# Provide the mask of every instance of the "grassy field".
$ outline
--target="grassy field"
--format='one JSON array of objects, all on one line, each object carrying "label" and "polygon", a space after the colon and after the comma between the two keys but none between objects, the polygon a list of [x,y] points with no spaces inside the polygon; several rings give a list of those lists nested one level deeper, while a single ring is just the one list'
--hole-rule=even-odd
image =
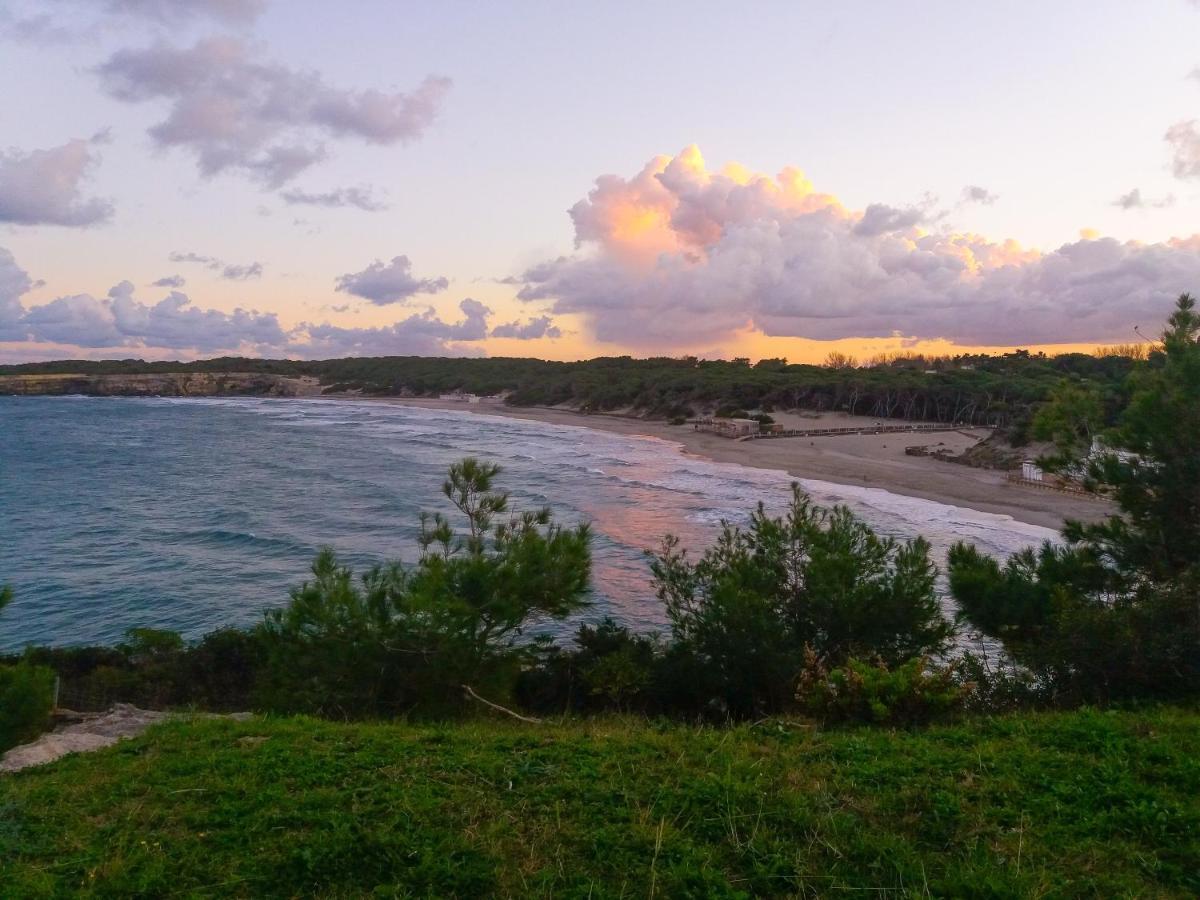
[{"label": "grassy field", "polygon": [[0,897],[56,896],[381,896],[732,897],[736,896],[1189,897],[1200,895],[1200,713],[1168,708],[1146,711],[1016,715],[909,733],[863,730],[817,732],[782,722],[720,730],[611,719],[542,727],[490,721],[451,725],[336,724],[304,719],[174,722],[115,748],[0,779]]}]

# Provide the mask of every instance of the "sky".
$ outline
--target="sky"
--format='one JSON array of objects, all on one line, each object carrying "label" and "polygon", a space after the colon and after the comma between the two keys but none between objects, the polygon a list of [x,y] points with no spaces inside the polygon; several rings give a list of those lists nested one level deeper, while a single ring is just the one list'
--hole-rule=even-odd
[{"label": "sky", "polygon": [[865,358],[877,353],[1085,349],[1157,332],[1179,292],[1200,290],[1200,0],[1011,0],[1002,4],[855,2],[385,2],[373,0],[0,0],[0,363],[62,358],[184,359],[232,354],[307,358],[393,354],[527,356],[561,359],[623,354],[775,357],[818,362],[833,350]]}]

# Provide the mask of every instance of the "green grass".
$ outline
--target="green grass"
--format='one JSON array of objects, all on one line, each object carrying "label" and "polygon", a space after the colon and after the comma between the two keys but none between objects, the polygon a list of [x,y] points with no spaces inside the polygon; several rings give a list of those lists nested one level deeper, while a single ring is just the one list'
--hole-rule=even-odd
[{"label": "green grass", "polygon": [[102,753],[68,758],[46,768],[0,778],[0,897],[57,896],[380,896],[730,897],[734,896],[1189,897],[1200,895],[1200,713],[1165,707],[1147,711],[1015,715],[908,733],[867,730],[817,732],[781,723],[716,730],[611,718],[543,727],[488,721],[452,725],[338,724],[304,719],[174,722]]}]

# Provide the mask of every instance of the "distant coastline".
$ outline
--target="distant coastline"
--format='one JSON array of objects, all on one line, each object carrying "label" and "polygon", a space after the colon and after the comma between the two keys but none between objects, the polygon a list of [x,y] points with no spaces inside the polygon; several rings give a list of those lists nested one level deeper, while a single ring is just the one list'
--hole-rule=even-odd
[{"label": "distant coastline", "polygon": [[91,396],[172,396],[315,396],[321,391],[318,379],[304,376],[287,376],[267,373],[217,372],[168,372],[140,374],[94,374],[52,373],[0,375],[0,396],[57,396],[75,394]]},{"label": "distant coastline", "polygon": [[[1065,518],[1097,521],[1110,513],[1111,505],[1098,499],[1075,497],[1010,484],[1003,471],[971,468],[928,457],[906,455],[905,447],[943,443],[948,449],[962,451],[986,437],[990,431],[980,428],[937,434],[888,434],[741,442],[693,429],[691,425],[673,426],[664,421],[608,413],[586,414],[567,408],[525,407],[511,406],[498,399],[482,398],[476,404],[450,400],[331,394],[325,398],[356,402],[382,403],[522,419],[651,437],[681,445],[683,452],[719,462],[786,471],[794,476],[886,490],[898,494],[1011,517],[1017,521],[1057,530]],[[790,426],[820,427],[822,423],[868,423],[873,420],[836,413],[813,414],[774,412],[775,418]]]}]

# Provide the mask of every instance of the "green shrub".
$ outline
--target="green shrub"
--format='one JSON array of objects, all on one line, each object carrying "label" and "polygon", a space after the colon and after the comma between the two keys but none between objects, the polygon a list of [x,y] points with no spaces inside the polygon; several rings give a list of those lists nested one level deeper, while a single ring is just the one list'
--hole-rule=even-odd
[{"label": "green shrub", "polygon": [[749,418],[749,412],[744,408],[728,404],[723,404],[718,406],[714,413],[714,417],[720,418],[743,419]]},{"label": "green shrub", "polygon": [[991,714],[1052,705],[1056,698],[1054,683],[1043,674],[1016,664],[1010,657],[982,652],[967,651],[954,661],[954,675],[956,682],[970,689],[964,699],[964,708],[970,711]]},{"label": "green shrub", "polygon": [[850,657],[879,658],[891,666],[942,649],[953,629],[943,617],[934,589],[936,569],[929,558],[929,544],[920,538],[903,544],[878,536],[843,506],[827,511],[817,506],[794,483],[791,506],[785,518],[768,517],[760,503],[747,529],[726,526],[717,542],[694,565],[671,536],[651,562],[659,599],[664,603],[675,640],[664,661],[676,703],[699,704],[694,711],[744,717],[780,712],[794,702],[795,686],[809,648],[830,665],[840,665]]},{"label": "green shrub", "polygon": [[[1200,588],[1195,577],[1183,577],[1171,584],[1143,583],[1129,589],[1103,558],[1085,546],[1044,546],[1038,551],[1026,550],[1010,558],[1003,566],[970,546],[956,545],[949,554],[950,586],[965,618],[999,641],[1024,670],[1036,696],[1045,701],[1060,704],[1115,701],[1140,698],[1176,698],[1200,692]],[[1010,678],[1002,693],[1019,686]]]},{"label": "green shrub", "polygon": [[608,617],[595,625],[582,624],[576,634],[573,647],[563,648],[545,639],[537,644],[536,663],[523,671],[518,682],[517,696],[521,703],[534,710],[546,713],[621,711],[649,713],[662,712],[659,663],[662,647],[657,635],[637,634]]},{"label": "green shrub", "polygon": [[27,663],[0,667],[0,753],[19,744],[33,739],[45,730],[53,708],[55,675],[52,669]]},{"label": "green shrub", "polygon": [[554,523],[549,509],[508,514],[508,495],[491,490],[498,467],[467,459],[452,466],[442,491],[467,521],[465,530],[457,530],[442,515],[421,515],[421,559],[410,569],[397,564],[372,568],[359,583],[328,549],[319,555],[313,567],[313,579],[294,591],[288,607],[269,612],[261,630],[266,652],[259,694],[261,704],[270,709],[345,717],[389,716],[412,711],[441,714],[459,709],[467,686],[495,701],[504,701],[531,649],[517,641],[521,631],[537,619],[561,619],[585,606],[590,577],[590,533],[586,525],[566,529]]},{"label": "green shrub", "polygon": [[254,691],[264,662],[265,648],[261,631],[225,628],[207,634],[197,643],[185,650],[179,660],[180,680],[179,701],[206,709],[225,711],[243,711],[254,707]]},{"label": "green shrub", "polygon": [[956,545],[949,554],[950,587],[966,618],[1005,645],[1010,654],[1056,702],[1096,702],[1148,698],[1180,698],[1200,695],[1200,451],[1200,317],[1192,297],[1182,294],[1148,365],[1132,372],[1126,386],[1130,400],[1099,448],[1093,442],[1107,418],[1104,399],[1093,387],[1067,382],[1059,388],[1034,420],[1035,433],[1055,439],[1059,453],[1049,463],[1085,475],[1085,483],[1114,497],[1120,512],[1099,522],[1068,521],[1063,528],[1064,546],[1048,544],[1016,554],[1003,565],[968,546]]},{"label": "green shrub", "polygon": [[919,725],[947,717],[961,710],[972,688],[959,682],[952,667],[930,668],[927,658],[918,657],[890,669],[881,662],[871,664],[851,658],[842,666],[827,671],[814,654],[810,654],[797,690],[797,700],[803,710],[825,722],[833,723],[850,722],[897,726]]}]

